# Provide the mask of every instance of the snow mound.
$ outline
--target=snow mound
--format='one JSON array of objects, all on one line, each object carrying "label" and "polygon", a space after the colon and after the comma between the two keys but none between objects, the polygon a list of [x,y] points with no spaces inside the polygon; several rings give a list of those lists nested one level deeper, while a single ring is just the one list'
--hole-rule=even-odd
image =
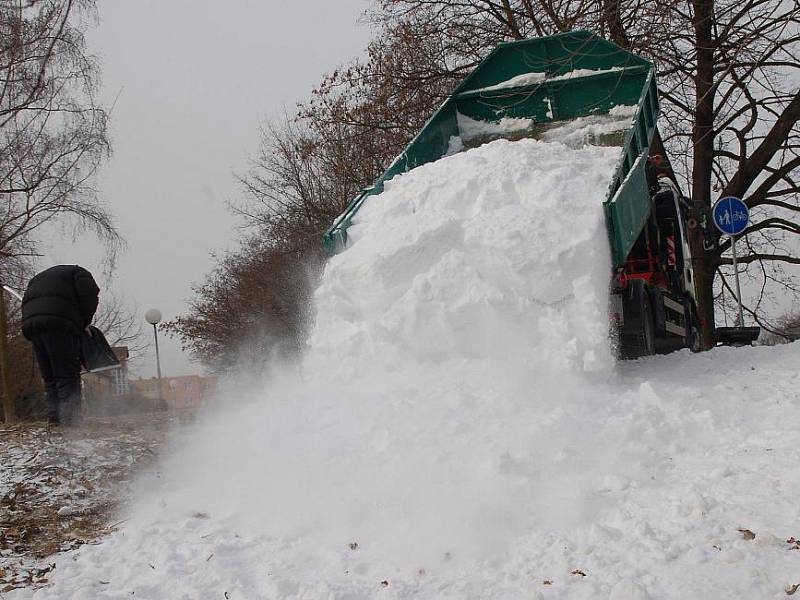
[{"label": "snow mound", "polygon": [[499,140],[418,168],[387,183],[383,194],[366,202],[348,231],[352,246],[331,260],[316,295],[317,320],[308,361],[324,371],[339,362],[348,376],[360,371],[428,365],[476,358],[535,363],[531,368],[593,370],[611,366],[607,335],[607,288],[610,268],[602,204],[620,148],[587,147],[579,150],[533,140]]}]

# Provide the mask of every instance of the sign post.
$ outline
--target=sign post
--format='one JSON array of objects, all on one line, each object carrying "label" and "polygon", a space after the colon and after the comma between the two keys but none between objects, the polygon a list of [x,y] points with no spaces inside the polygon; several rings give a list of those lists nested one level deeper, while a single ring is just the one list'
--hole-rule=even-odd
[{"label": "sign post", "polygon": [[735,286],[738,305],[738,312],[737,327],[744,328],[743,313],[736,249],[736,236],[745,230],[749,222],[749,211],[747,205],[738,197],[726,197],[717,201],[712,210],[713,222],[719,230],[731,238],[732,260],[735,277]]}]

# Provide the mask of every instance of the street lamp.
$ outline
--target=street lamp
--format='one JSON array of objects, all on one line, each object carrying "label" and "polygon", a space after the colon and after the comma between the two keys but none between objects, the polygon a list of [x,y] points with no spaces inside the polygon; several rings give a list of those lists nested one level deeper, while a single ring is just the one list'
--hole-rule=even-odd
[{"label": "street lamp", "polygon": [[153,326],[154,332],[155,345],[157,365],[158,384],[159,404],[160,404],[159,408],[164,409],[165,407],[162,390],[162,375],[161,371],[159,349],[158,344],[157,325],[162,320],[162,314],[158,309],[152,308],[145,313],[145,320]]}]

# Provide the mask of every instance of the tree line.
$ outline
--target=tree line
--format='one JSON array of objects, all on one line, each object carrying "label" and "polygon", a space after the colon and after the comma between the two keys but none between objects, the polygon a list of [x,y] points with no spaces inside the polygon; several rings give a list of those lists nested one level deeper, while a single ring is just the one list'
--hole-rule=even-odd
[{"label": "tree line", "polygon": [[315,282],[323,265],[320,237],[357,191],[370,184],[401,151],[454,86],[500,42],[587,28],[631,51],[650,59],[656,66],[662,104],[660,135],[691,204],[690,234],[703,336],[708,347],[713,343],[715,316],[730,307],[730,245],[710,224],[710,207],[719,197],[740,196],[751,209],[752,221],[742,238],[748,253],[738,261],[756,294],[747,301],[746,313],[769,330],[780,315],[775,313],[779,298],[796,297],[800,291],[793,267],[800,263],[796,234],[800,234],[798,180],[800,173],[800,0],[540,0],[375,0],[366,16],[375,34],[365,56],[327,75],[294,112],[264,128],[261,145],[248,171],[240,176],[241,200],[235,207],[248,229],[239,249],[218,258],[215,268],[197,288],[190,310],[170,325],[186,347],[211,367],[223,370],[236,363],[244,339],[248,357],[301,351]]}]

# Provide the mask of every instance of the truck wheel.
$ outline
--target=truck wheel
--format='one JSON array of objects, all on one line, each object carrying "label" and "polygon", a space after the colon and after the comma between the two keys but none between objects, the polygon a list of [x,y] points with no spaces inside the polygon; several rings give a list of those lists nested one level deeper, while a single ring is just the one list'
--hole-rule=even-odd
[{"label": "truck wheel", "polygon": [[687,344],[692,353],[698,353],[702,351],[703,345],[702,335],[699,326],[699,321],[694,310],[691,310],[691,318],[690,335]]},{"label": "truck wheel", "polygon": [[684,316],[686,325],[686,333],[685,346],[695,353],[702,351],[702,335],[698,326],[699,320],[693,302],[687,299],[685,302]]},{"label": "truck wheel", "polygon": [[688,345],[689,349],[694,353],[699,353],[702,349],[702,339],[701,334],[697,326],[692,325],[691,330],[690,339]]},{"label": "truck wheel", "polygon": [[649,298],[645,295],[642,300],[642,317],[641,330],[637,337],[637,345],[639,352],[638,356],[649,356],[655,354],[655,329],[652,311],[652,306]]},{"label": "truck wheel", "polygon": [[621,354],[623,358],[632,359],[655,354],[655,328],[652,308],[647,292],[643,288],[640,293],[634,293],[632,298],[625,305],[625,326],[620,337]]}]

